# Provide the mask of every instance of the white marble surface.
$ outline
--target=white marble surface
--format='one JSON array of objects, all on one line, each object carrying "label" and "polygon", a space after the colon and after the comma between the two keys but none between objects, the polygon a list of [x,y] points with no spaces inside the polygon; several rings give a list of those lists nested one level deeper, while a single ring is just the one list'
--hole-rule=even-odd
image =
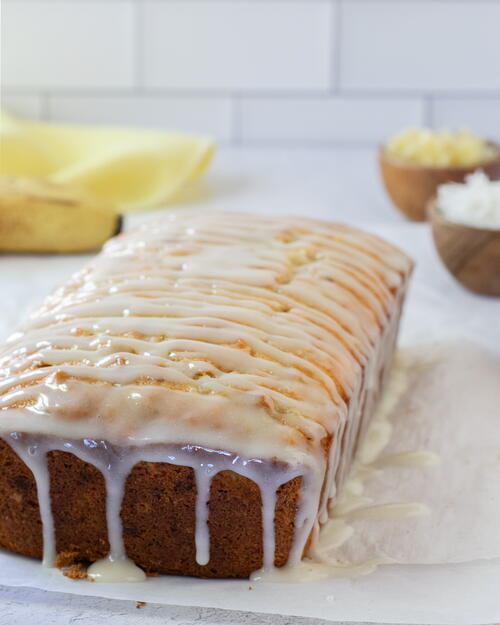
[{"label": "white marble surface", "polygon": [[[207,208],[220,207],[262,212],[291,213],[349,221],[368,228],[370,223],[400,224],[404,221],[389,204],[380,186],[373,151],[364,149],[302,150],[225,149],[219,153],[208,176],[183,194],[182,202]],[[136,610],[135,601],[118,601],[46,592],[27,588],[0,588],[0,625],[30,624],[57,625],[76,623],[95,625],[103,623],[126,625],[130,623],[192,625],[196,623],[211,625],[319,625],[327,621],[309,619],[225,611],[213,609],[148,605]],[[3,294],[3,305],[0,311],[0,336],[4,334],[36,304],[39,296],[31,297],[33,284],[42,281],[48,290],[63,280],[83,263],[85,255],[62,257],[0,256],[0,291],[3,277],[14,265],[21,278],[15,289]],[[442,268],[437,268],[445,282],[447,278]],[[129,222],[144,218],[137,214]],[[283,587],[283,592],[290,592],[290,587]],[[448,286],[455,289],[450,279]]]},{"label": "white marble surface", "polygon": [[[88,597],[58,593],[50,593],[35,589],[0,587],[0,625],[92,625],[159,625],[325,625],[333,622],[320,619],[299,618],[287,616],[267,615],[259,613],[240,612],[215,609],[177,606],[162,606],[149,603],[137,609],[136,601],[121,601]],[[339,622],[334,625],[369,625],[362,623],[356,624]]]}]

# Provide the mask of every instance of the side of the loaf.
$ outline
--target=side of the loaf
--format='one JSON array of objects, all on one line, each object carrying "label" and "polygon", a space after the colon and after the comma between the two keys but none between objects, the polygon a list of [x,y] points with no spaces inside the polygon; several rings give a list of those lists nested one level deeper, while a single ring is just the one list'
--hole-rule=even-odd
[{"label": "side of the loaf", "polygon": [[[196,486],[192,469],[164,463],[142,463],[135,466],[128,478],[121,511],[124,540],[128,556],[148,574],[171,574],[207,577],[247,577],[261,566],[263,554],[262,541],[261,498],[258,485],[232,471],[221,472],[213,479],[209,500],[210,560],[204,567],[196,563],[195,520]],[[96,468],[68,452],[49,452],[52,507],[56,537],[57,565],[64,566],[79,563],[88,564],[106,556],[109,550],[106,516],[106,492],[103,476]],[[0,547],[41,560],[43,551],[42,529],[35,481],[33,475],[8,444],[0,439]],[[293,522],[301,478],[297,478],[279,488],[275,517],[276,539],[275,563],[278,567],[285,564],[293,538]]]}]

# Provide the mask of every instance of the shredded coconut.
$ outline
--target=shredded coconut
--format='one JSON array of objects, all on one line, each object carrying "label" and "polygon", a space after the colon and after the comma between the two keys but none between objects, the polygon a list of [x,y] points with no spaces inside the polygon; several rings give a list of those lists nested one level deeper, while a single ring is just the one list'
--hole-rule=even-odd
[{"label": "shredded coconut", "polygon": [[477,171],[466,177],[465,183],[447,183],[440,186],[437,193],[437,206],[445,217],[451,221],[489,229],[500,229],[500,181],[490,181],[483,171]]}]

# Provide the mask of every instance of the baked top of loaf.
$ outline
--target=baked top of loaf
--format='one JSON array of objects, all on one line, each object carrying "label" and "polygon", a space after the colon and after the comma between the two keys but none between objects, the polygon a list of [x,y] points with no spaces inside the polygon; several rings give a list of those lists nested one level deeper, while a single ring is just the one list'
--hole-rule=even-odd
[{"label": "baked top of loaf", "polygon": [[237,213],[180,211],[112,239],[94,260],[45,301],[0,352],[0,432],[20,431],[78,438],[97,437],[119,444],[176,443],[198,444],[245,455],[303,463],[332,436],[362,380],[362,371],[397,304],[396,295],[411,269],[411,262],[402,252],[377,237],[347,226],[299,217],[272,217]]}]

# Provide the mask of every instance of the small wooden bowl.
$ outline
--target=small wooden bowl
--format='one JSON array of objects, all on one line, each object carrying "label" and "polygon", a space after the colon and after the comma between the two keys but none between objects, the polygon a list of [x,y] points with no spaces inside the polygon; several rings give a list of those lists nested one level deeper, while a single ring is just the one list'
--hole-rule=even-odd
[{"label": "small wooden bowl", "polygon": [[445,218],[437,206],[435,200],[431,200],[428,204],[428,212],[431,223],[434,242],[439,256],[448,270],[464,287],[478,294],[500,296],[500,229],[488,229],[452,222]]},{"label": "small wooden bowl", "polygon": [[481,168],[491,180],[500,180],[500,145],[490,142],[496,149],[499,154],[495,159],[469,167],[430,167],[417,164],[389,155],[382,146],[379,150],[379,163],[384,184],[387,192],[396,207],[408,218],[415,221],[425,221],[427,217],[427,204],[435,195],[438,186],[446,182],[463,182],[467,175]]}]

